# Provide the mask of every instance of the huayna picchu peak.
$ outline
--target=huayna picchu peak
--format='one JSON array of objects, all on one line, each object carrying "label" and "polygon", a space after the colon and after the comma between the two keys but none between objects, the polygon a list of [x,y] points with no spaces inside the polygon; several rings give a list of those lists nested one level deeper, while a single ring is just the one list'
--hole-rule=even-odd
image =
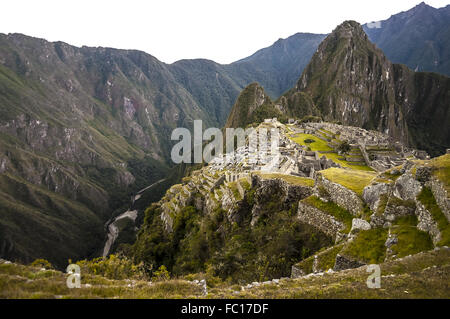
[{"label": "huayna picchu peak", "polygon": [[[230,64],[220,64],[208,59],[183,59],[168,64],[143,51],[104,47],[74,46],[61,41],[53,42],[17,33],[0,34],[0,298],[197,298],[208,304],[206,298],[450,298],[450,42],[450,6],[436,9],[423,2],[386,20],[362,24],[353,20],[343,21],[328,34],[298,33],[274,43]],[[256,16],[275,32],[292,18],[271,11],[271,18],[264,21],[265,6],[252,6],[251,12],[241,6],[248,19],[235,18],[227,33],[239,28],[249,45],[268,33],[250,21]],[[207,41],[190,41],[198,36],[184,20],[193,13],[191,5],[169,25],[180,29],[165,41],[176,45],[171,52],[208,47],[213,51],[219,32]],[[237,305],[227,305],[220,309],[182,301],[183,307],[167,307],[166,313],[216,315],[216,311],[236,314]],[[130,16],[121,12],[120,28],[130,31]],[[350,18],[358,20],[358,8],[342,4]],[[200,33],[216,32],[214,18]],[[325,25],[326,13],[318,9],[317,23]],[[302,15],[297,4],[289,4],[301,23]],[[158,37],[166,37],[167,24],[158,26]],[[280,318],[270,303],[261,305],[260,315],[268,308]],[[220,49],[231,56],[232,46]],[[154,20],[144,20],[152,27]]]},{"label": "huayna picchu peak", "polygon": [[[282,106],[290,109],[293,115],[312,109],[326,121],[334,121],[347,125],[379,130],[411,146],[428,151],[432,155],[442,154],[450,144],[450,114],[448,103],[450,96],[450,78],[432,73],[415,72],[402,65],[392,64],[379,48],[370,42],[361,25],[353,21],[346,21],[335,29],[321,44],[301,76],[296,86],[279,100]],[[299,99],[298,94],[304,94],[310,98]]]}]

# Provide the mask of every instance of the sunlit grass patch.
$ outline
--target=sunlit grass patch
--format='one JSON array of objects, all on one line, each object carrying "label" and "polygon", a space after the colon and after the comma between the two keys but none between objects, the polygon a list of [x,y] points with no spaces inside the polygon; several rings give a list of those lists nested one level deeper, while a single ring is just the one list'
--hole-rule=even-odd
[{"label": "sunlit grass patch", "polygon": [[361,196],[365,187],[369,185],[377,176],[377,173],[373,172],[360,171],[352,170],[352,171],[344,169],[335,168],[331,168],[320,172],[324,177],[332,182],[339,184],[353,191],[357,194]]}]

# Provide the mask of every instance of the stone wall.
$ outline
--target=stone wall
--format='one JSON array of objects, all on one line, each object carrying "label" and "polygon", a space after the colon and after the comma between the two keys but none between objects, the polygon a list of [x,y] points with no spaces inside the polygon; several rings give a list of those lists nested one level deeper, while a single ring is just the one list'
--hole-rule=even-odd
[{"label": "stone wall", "polygon": [[323,186],[329,194],[331,200],[338,205],[346,209],[355,216],[363,210],[363,201],[352,191],[338,184],[332,182],[328,180],[318,173],[316,176],[316,184],[319,186]]},{"label": "stone wall", "polygon": [[419,222],[417,226],[418,229],[424,231],[428,233],[432,239],[435,246],[441,239],[441,235],[436,222],[433,218],[431,214],[420,201],[416,201],[416,214],[418,218]]},{"label": "stone wall", "polygon": [[433,178],[429,183],[430,187],[438,205],[446,217],[449,222],[450,222],[450,200],[448,192],[445,189],[444,185],[438,180]]},{"label": "stone wall", "polygon": [[305,204],[299,201],[298,212],[297,216],[300,221],[301,222],[315,227],[332,238],[336,242],[340,241],[344,237],[343,230],[345,229],[345,225],[337,220],[332,216],[328,214],[323,212],[316,208]]}]

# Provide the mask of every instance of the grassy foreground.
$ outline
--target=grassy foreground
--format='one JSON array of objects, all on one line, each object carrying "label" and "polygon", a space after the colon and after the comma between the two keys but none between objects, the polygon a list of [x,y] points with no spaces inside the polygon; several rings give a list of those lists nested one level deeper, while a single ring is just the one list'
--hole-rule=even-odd
[{"label": "grassy foreground", "polygon": [[154,282],[127,280],[111,280],[100,276],[90,275],[82,276],[82,289],[69,289],[66,285],[66,274],[52,270],[44,270],[38,267],[27,266],[11,263],[0,263],[0,298],[162,298],[286,298],[450,298],[450,251],[447,247],[442,249],[426,252],[381,264],[381,289],[369,289],[366,284],[367,279],[370,274],[366,272],[366,267],[334,273],[319,275],[314,275],[298,279],[282,279],[277,283],[263,284],[247,289],[238,285],[209,288],[207,297],[203,295],[201,287],[191,282],[184,280],[171,280]]}]

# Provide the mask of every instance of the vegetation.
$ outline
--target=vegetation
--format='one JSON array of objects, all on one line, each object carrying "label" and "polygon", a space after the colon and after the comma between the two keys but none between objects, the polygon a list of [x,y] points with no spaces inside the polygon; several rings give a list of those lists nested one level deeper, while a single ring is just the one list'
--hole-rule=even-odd
[{"label": "vegetation", "polygon": [[[310,147],[311,151],[326,152],[322,154],[327,158],[330,159],[344,167],[350,168],[354,170],[369,171],[374,171],[366,165],[351,165],[344,159],[334,151],[334,149],[329,146],[328,143],[321,139],[320,139],[313,135],[307,134],[297,134],[290,137],[295,143],[309,147]],[[310,141],[314,141],[314,143],[307,143]]]},{"label": "vegetation", "polygon": [[[283,279],[277,284],[263,285],[249,289],[242,290],[240,285],[219,284],[214,288],[208,289],[208,298],[277,298],[281,299],[290,298],[310,299],[323,298],[361,298],[365,299],[380,298],[450,298],[448,287],[450,279],[450,252],[447,248],[436,251],[425,252],[413,256],[380,264],[382,277],[381,281],[382,289],[369,289],[366,283],[368,274],[365,267],[342,272],[297,279]],[[17,264],[8,264],[0,263],[0,298],[143,298],[147,299],[152,298],[164,299],[169,298],[204,298],[201,287],[186,280],[203,279],[205,274],[187,276],[183,279],[175,279],[151,283],[147,281],[112,280],[96,275],[86,274],[81,277],[82,288],[78,289],[69,289],[66,285],[67,274],[53,270],[43,271],[39,268]]]},{"label": "vegetation", "polygon": [[[201,212],[196,211],[193,207],[188,207],[176,215],[173,225],[173,231],[170,235],[164,232],[157,206],[150,207],[146,212],[145,222],[133,249],[134,262],[142,262],[150,269],[156,269],[163,265],[175,276],[182,276],[194,273],[208,273],[210,278],[218,278],[222,281],[229,283],[245,283],[289,276],[292,265],[323,247],[331,244],[330,239],[310,226],[302,224],[295,219],[296,209],[284,210],[280,207],[278,198],[276,194],[271,198],[267,199],[257,223],[251,228],[251,214],[244,214],[238,218],[236,222],[228,220],[226,213],[219,208],[211,215],[201,216]],[[252,201],[247,194],[247,202]]]},{"label": "vegetation", "polygon": [[418,230],[416,226],[401,225],[403,226],[395,226],[391,229],[391,233],[397,236],[398,240],[398,243],[393,245],[391,248],[394,253],[397,257],[404,257],[410,255],[416,254],[420,252],[427,251],[433,249],[433,243],[428,233],[423,231]]},{"label": "vegetation", "polygon": [[348,153],[351,149],[351,148],[350,144],[346,141],[342,142],[341,142],[338,147],[338,151],[340,151],[342,153]]},{"label": "vegetation", "polygon": [[[121,280],[130,279],[134,279],[141,280],[147,278],[146,271],[144,267],[143,263],[136,265],[129,259],[123,256],[117,256],[112,254],[107,257],[101,257],[90,260],[82,260],[75,263],[80,266],[81,273],[84,274],[98,275],[110,279]],[[69,265],[71,262],[69,260]]]},{"label": "vegetation", "polygon": [[354,240],[348,243],[344,248],[341,253],[343,255],[352,257],[367,263],[374,264],[379,264],[383,262],[385,258],[386,254],[386,249],[385,244],[387,237],[388,233],[388,229],[378,228],[368,230],[359,232]]},{"label": "vegetation", "polygon": [[342,231],[346,233],[350,232],[352,225],[353,215],[349,212],[341,207],[330,201],[329,202],[325,202],[314,196],[312,196],[302,201],[304,203],[314,207],[336,218],[336,219],[344,224],[346,228]]},{"label": "vegetation", "polygon": [[430,213],[436,222],[441,233],[441,241],[437,244],[440,246],[450,246],[450,224],[438,205],[437,204],[432,192],[430,188],[424,187],[421,192],[417,197],[419,201],[423,204]]},{"label": "vegetation", "polygon": [[331,168],[320,172],[324,177],[332,182],[339,184],[353,191],[357,194],[361,196],[365,187],[369,185],[376,177],[378,175],[374,172],[356,171],[351,171],[344,169],[335,168]]},{"label": "vegetation", "polygon": [[255,173],[265,179],[281,179],[289,183],[289,184],[308,187],[314,187],[314,180],[309,178],[300,177],[291,175],[280,174],[274,173],[270,173],[257,172]]}]

